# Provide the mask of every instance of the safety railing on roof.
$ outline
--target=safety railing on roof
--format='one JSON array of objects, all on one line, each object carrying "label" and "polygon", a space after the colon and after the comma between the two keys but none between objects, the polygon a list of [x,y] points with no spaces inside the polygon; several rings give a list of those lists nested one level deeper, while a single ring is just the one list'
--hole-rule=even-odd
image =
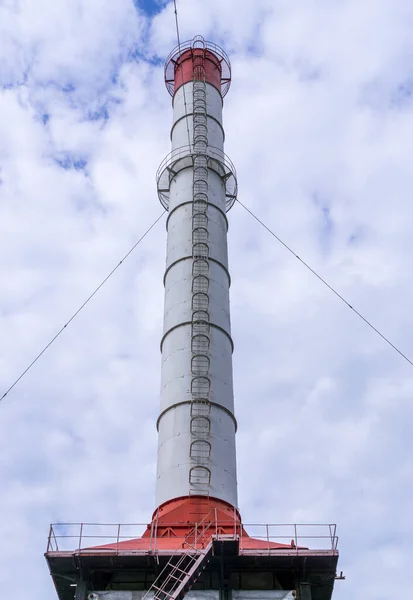
[{"label": "safety railing on roof", "polygon": [[[141,537],[145,531],[148,536],[144,552],[171,554],[165,550],[165,538],[160,538],[163,540],[162,547],[158,547],[158,539],[155,534],[156,529],[149,527],[145,524],[108,524],[86,523],[58,523],[50,525],[47,547],[47,553],[59,552],[74,552],[85,554],[104,552],[119,553],[125,551],[123,543],[128,541],[126,552],[143,552],[142,547]],[[225,538],[232,535],[239,540],[240,554],[271,554],[275,551],[299,553],[306,550],[336,553],[338,545],[338,538],[335,524],[244,524],[234,523],[233,533],[225,523]],[[172,528],[182,527],[182,523],[163,523],[162,528]],[[182,548],[178,547],[179,539],[170,537],[172,550],[174,546],[174,539],[177,546],[176,553],[183,552]],[[220,538],[216,533],[220,529],[214,527],[210,534]],[[285,548],[276,548],[273,544],[283,544]],[[193,523],[194,530],[197,531],[197,524]],[[250,541],[257,540],[259,545]]]}]

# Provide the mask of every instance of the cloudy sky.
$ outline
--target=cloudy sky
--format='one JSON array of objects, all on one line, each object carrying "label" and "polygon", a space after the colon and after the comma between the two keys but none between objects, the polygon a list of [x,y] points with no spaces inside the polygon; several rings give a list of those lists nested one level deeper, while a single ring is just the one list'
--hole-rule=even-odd
[{"label": "cloudy sky", "polygon": [[[223,46],[233,61],[233,85],[225,101],[226,151],[237,167],[241,200],[409,356],[413,357],[413,166],[413,3],[409,0],[179,0],[182,40],[199,33]],[[162,211],[156,195],[155,171],[168,150],[172,102],[163,85],[163,60],[177,42],[171,3],[143,0],[0,0],[0,385],[6,389]],[[324,522],[339,523],[341,566],[348,579],[336,585],[335,600],[385,600],[405,581],[411,560],[413,527],[412,496],[413,368],[390,348],[275,241],[239,204],[229,212],[232,314],[240,502],[244,522]],[[3,596],[15,599],[52,600],[56,597],[43,557],[50,521],[147,522],[153,512],[163,295],[162,280],[166,242],[164,218],[0,406],[0,583]]]}]

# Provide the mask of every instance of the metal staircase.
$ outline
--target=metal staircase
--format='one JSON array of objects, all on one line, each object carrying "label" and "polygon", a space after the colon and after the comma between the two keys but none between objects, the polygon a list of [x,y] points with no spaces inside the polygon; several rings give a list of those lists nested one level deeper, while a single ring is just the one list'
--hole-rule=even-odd
[{"label": "metal staircase", "polygon": [[[147,600],[148,595],[152,592],[154,593],[154,600],[181,600],[192,587],[211,559],[213,548],[213,544],[211,530],[216,524],[215,520],[209,520],[209,515],[207,515],[202,522],[185,537],[183,544],[183,554],[177,557],[173,556],[168,562],[160,574],[145,595],[142,600]],[[197,527],[201,527],[200,531]]]}]

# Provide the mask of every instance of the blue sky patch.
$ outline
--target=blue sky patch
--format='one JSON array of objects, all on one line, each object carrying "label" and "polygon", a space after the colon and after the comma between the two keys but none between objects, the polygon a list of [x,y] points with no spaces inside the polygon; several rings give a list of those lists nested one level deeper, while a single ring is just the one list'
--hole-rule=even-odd
[{"label": "blue sky patch", "polygon": [[70,83],[66,83],[63,87],[62,85],[62,91],[65,93],[70,93],[75,91],[76,89],[75,85],[74,84],[69,82]]},{"label": "blue sky patch", "polygon": [[413,94],[413,81],[411,80],[400,83],[393,92],[391,96],[391,105],[397,108],[402,107],[411,103],[412,98]]},{"label": "blue sky patch", "polygon": [[323,232],[328,234],[332,232],[333,226],[333,222],[330,213],[330,209],[328,205],[327,200],[321,195],[317,192],[312,194],[312,199],[314,203],[318,208],[321,212],[322,216],[322,226]]},{"label": "blue sky patch", "polygon": [[106,104],[93,111],[90,111],[87,116],[87,120],[91,121],[95,121],[102,120],[107,121],[109,118],[109,113],[107,105]]},{"label": "blue sky patch", "polygon": [[87,166],[87,161],[85,158],[68,153],[66,153],[54,158],[55,162],[62,168],[66,170],[73,169],[77,171],[84,171]]},{"label": "blue sky patch", "polygon": [[160,12],[168,2],[164,0],[133,0],[135,5],[138,10],[145,12],[148,16],[153,16]]}]

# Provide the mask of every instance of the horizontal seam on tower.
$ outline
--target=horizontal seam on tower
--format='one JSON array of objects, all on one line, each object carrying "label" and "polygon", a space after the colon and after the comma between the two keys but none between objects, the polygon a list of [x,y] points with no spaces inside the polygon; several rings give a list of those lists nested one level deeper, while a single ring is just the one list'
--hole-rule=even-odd
[{"label": "horizontal seam on tower", "polygon": [[[189,200],[181,203],[176,206],[170,211],[168,211],[168,216],[166,220],[166,230],[168,233],[168,228],[169,220],[172,215],[179,208],[186,205],[193,205],[194,201],[193,200]],[[228,219],[225,212],[217,205],[209,201],[205,203],[208,205],[206,206],[210,207],[215,208],[224,218],[226,225],[226,229],[228,233],[229,226]]]},{"label": "horizontal seam on tower", "polygon": [[[167,336],[173,331],[181,327],[191,325],[193,324],[193,321],[186,321],[178,324],[170,328],[162,337],[160,344],[160,351],[163,352],[163,344]],[[234,351],[234,343],[230,334],[222,327],[213,323],[209,322],[208,321],[208,325],[217,329],[226,335],[229,340],[231,344],[232,352]]]},{"label": "horizontal seam on tower", "polygon": [[[175,121],[174,122],[171,128],[170,136],[171,142],[172,140],[172,136],[176,125],[188,117],[192,116],[197,113],[192,112],[184,115],[180,117]],[[223,142],[225,142],[225,132],[222,123],[215,117],[208,113],[206,113],[207,118],[209,118],[216,122],[219,126],[222,132],[223,136]]]},{"label": "horizontal seam on tower", "polygon": [[[172,409],[182,405],[188,404],[192,404],[192,400],[185,400],[171,405],[161,412],[157,419],[156,426],[158,432],[159,430],[159,423],[162,417],[168,412]],[[209,404],[218,408],[224,411],[230,416],[233,421],[235,429],[235,432],[237,432],[238,424],[235,415],[229,409],[218,403],[210,401]]]},{"label": "horizontal seam on tower", "polygon": [[[180,84],[179,86],[174,89],[174,93],[172,99],[172,106],[174,109],[175,96],[178,91],[183,85],[187,85],[189,83],[193,83],[194,81],[195,80],[190,80]],[[204,82],[208,85],[209,85],[215,89],[218,93],[221,99],[222,105],[223,107],[224,103],[224,102],[221,90],[215,85],[209,82]]]},{"label": "horizontal seam on tower", "polygon": [[[168,266],[166,270],[164,276],[163,281],[164,287],[165,285],[166,277],[169,272],[171,268],[178,264],[179,262],[187,260],[194,260],[194,257],[192,255],[188,255],[180,258],[176,260]],[[216,259],[208,256],[208,260],[220,266],[225,272],[228,278],[229,286],[231,286],[231,277],[228,270],[225,265]]]}]

